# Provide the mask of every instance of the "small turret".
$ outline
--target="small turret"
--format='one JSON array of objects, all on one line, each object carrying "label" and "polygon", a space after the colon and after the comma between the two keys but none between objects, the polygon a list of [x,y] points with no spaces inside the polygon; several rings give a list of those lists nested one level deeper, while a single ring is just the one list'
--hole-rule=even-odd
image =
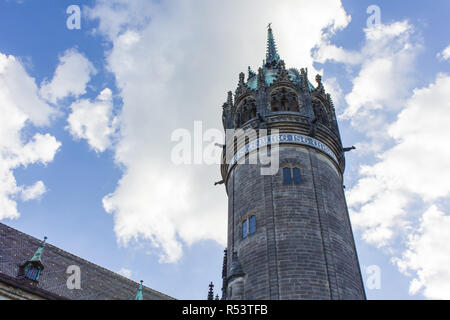
[{"label": "small turret", "polygon": [[227,298],[227,249],[225,249],[224,252],[223,262],[222,275],[222,281],[223,279],[222,288],[222,300],[226,300]]},{"label": "small turret", "polygon": [[232,262],[230,270],[230,274],[228,278],[228,290],[227,299],[232,300],[240,300],[244,299],[245,275],[238,257],[237,252],[233,252],[232,258]]},{"label": "small turret", "polygon": [[47,237],[44,237],[44,239],[41,243],[39,247],[34,254],[32,258],[24,263],[21,267],[19,273],[20,271],[20,276],[24,277],[33,281],[37,282],[41,273],[44,269],[44,265],[42,261],[43,251],[46,243]]},{"label": "small turret", "polygon": [[134,300],[143,300],[143,280],[141,280],[140,283],[138,290],[138,291]]}]

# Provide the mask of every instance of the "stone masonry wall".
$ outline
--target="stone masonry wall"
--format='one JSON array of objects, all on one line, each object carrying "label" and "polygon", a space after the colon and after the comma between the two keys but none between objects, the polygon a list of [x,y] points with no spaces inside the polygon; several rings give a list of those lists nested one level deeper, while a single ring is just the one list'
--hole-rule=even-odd
[{"label": "stone masonry wall", "polygon": [[[272,176],[262,176],[258,165],[240,164],[234,167],[228,180],[229,210],[228,237],[228,252],[237,251],[239,259],[246,274],[245,280],[244,299],[364,299],[365,296],[343,191],[341,174],[329,158],[315,149],[302,146],[280,145],[280,166],[295,166],[300,168],[302,182],[298,185],[283,185],[282,170]],[[242,220],[252,215],[256,215],[256,232],[242,239]],[[228,273],[231,266],[231,258],[228,262]]]}]

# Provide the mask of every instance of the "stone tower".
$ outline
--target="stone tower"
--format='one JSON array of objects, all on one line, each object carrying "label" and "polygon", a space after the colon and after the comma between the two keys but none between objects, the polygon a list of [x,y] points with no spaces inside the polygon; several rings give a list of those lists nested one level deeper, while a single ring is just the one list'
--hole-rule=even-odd
[{"label": "stone tower", "polygon": [[[224,259],[222,299],[366,299],[343,188],[343,174],[345,166],[344,152],[352,148],[343,148],[331,96],[326,94],[319,75],[315,76],[317,85],[313,86],[309,81],[306,69],[287,69],[284,62],[278,54],[272,31],[269,24],[266,60],[256,74],[249,67],[247,79],[241,72],[236,93],[229,92],[227,101],[223,106],[223,126],[227,133],[223,153],[221,172],[228,196],[228,242]],[[260,162],[251,162],[265,152],[269,157],[277,156],[277,172],[263,175],[261,168],[268,167]]]}]

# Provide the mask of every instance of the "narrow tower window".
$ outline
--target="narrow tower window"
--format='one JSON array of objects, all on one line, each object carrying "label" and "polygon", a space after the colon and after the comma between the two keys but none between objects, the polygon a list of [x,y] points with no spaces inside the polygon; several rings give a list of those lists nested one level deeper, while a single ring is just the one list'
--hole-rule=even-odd
[{"label": "narrow tower window", "polygon": [[255,216],[251,216],[249,220],[249,234],[252,234],[256,232],[256,218]]},{"label": "narrow tower window", "polygon": [[246,218],[242,223],[242,237],[245,238],[249,235],[255,233],[256,231],[256,217],[254,216],[249,217],[251,218]]},{"label": "narrow tower window", "polygon": [[293,168],[293,178],[294,184],[300,184],[301,180],[300,169],[298,168]]},{"label": "narrow tower window", "polygon": [[242,226],[242,234],[243,238],[246,238],[248,235],[248,221],[247,219],[243,221]]},{"label": "narrow tower window", "polygon": [[301,183],[301,173],[299,168],[291,168],[285,167],[287,168],[283,168],[283,183],[286,184],[292,184],[292,183],[297,185]]},{"label": "narrow tower window", "polygon": [[292,180],[291,172],[291,168],[283,168],[283,180],[284,184],[291,184]]}]

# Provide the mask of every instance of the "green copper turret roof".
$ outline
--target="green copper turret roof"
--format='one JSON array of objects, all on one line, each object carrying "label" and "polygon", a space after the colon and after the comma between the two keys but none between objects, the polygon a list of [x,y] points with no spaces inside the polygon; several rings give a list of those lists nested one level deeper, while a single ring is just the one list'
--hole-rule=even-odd
[{"label": "green copper turret roof", "polygon": [[41,243],[40,247],[38,248],[33,256],[29,261],[34,261],[43,263],[42,262],[42,257],[43,251],[46,241],[47,237],[44,237],[44,239]]},{"label": "green copper turret roof", "polygon": [[273,34],[272,32],[271,23],[268,26],[268,34],[267,47],[266,60],[266,64],[269,65],[273,63],[278,63],[280,59],[277,50]]},{"label": "green copper turret roof", "polygon": [[143,300],[143,284],[142,286],[143,280],[142,281],[141,279],[140,284],[138,291],[136,295],[135,300]]}]

